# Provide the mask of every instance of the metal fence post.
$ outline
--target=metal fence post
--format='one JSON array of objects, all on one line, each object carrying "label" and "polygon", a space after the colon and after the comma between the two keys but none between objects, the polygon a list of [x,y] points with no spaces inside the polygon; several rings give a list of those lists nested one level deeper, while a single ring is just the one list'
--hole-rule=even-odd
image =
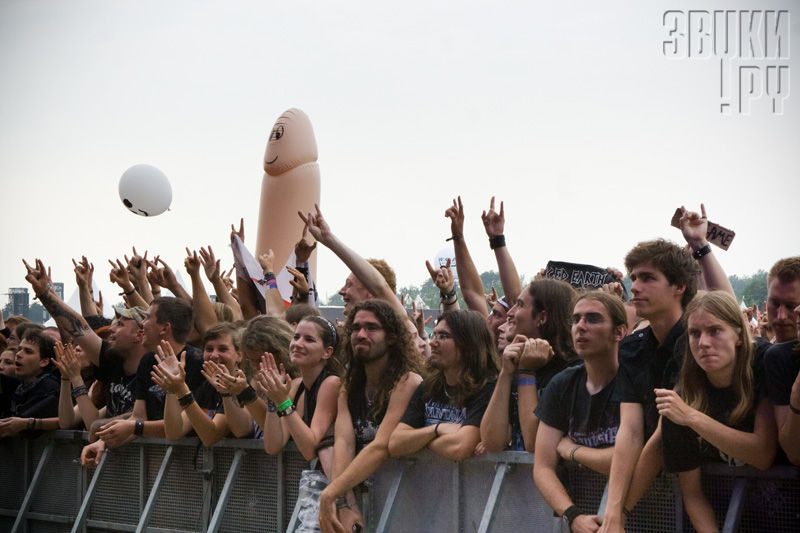
[{"label": "metal fence post", "polygon": [[496,470],[493,482],[481,520],[477,533],[488,533],[497,508],[497,504],[502,487],[509,467],[508,463],[502,462],[496,463]]},{"label": "metal fence post", "polygon": [[135,532],[138,533],[143,533],[147,527],[151,515],[153,511],[168,470],[171,463],[174,447],[170,445],[167,449],[159,470],[137,526]]},{"label": "metal fence post", "polygon": [[245,453],[243,449],[238,449],[236,451],[215,509],[208,526],[207,533],[216,533],[219,529],[221,525],[223,515],[236,477],[241,466],[243,457]]},{"label": "metal fence post", "polygon": [[28,487],[26,494],[18,512],[16,519],[11,529],[11,533],[18,533],[23,528],[27,526],[25,516],[27,513],[33,498],[35,492],[41,479],[44,469],[54,448],[54,442],[50,441],[44,449],[39,461],[35,472]]},{"label": "metal fence post", "polygon": [[107,450],[102,456],[100,462],[95,471],[79,510],[72,528],[71,533],[78,533],[83,530],[88,513],[95,496],[97,486],[107,460],[109,453]]}]

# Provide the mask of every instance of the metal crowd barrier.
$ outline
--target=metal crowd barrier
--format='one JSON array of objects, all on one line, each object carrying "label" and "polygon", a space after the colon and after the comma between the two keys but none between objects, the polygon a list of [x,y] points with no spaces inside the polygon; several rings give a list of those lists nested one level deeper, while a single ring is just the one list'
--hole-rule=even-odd
[{"label": "metal crowd barrier", "polygon": [[[293,532],[299,477],[308,464],[291,444],[279,457],[266,455],[260,441],[237,439],[224,440],[211,448],[203,448],[195,437],[171,443],[162,439],[140,439],[106,454],[94,472],[80,467],[79,456],[86,437],[85,432],[57,431],[34,440],[0,439],[0,532],[98,532],[102,531],[205,532]],[[383,533],[460,533],[560,532],[559,523],[533,483],[531,471],[534,456],[520,451],[486,455],[462,462],[444,461],[425,451],[410,458],[391,460],[367,482],[361,501],[368,532]],[[800,532],[800,468],[775,467],[763,473],[752,468],[711,465],[703,471],[704,488],[720,520],[721,532]],[[674,476],[660,476],[632,513],[626,529],[630,532],[693,532],[684,511]],[[576,504],[588,513],[596,513],[603,501],[606,478],[585,469],[567,468],[561,474]]]}]

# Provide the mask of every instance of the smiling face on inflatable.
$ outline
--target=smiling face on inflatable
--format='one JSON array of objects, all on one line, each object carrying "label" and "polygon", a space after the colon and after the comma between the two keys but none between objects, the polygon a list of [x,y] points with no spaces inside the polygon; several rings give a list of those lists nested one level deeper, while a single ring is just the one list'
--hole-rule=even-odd
[{"label": "smiling face on inflatable", "polygon": [[125,171],[119,181],[119,195],[122,202],[127,209],[137,215],[148,217],[159,215],[169,208],[172,198],[172,192],[170,184],[165,174],[157,168],[147,164],[138,164]]},{"label": "smiling face on inflatable", "polygon": [[299,109],[293,108],[283,113],[274,124],[266,149],[264,159],[264,171],[271,176],[277,176],[304,164],[316,162],[318,155],[316,142],[311,123],[307,115]]}]

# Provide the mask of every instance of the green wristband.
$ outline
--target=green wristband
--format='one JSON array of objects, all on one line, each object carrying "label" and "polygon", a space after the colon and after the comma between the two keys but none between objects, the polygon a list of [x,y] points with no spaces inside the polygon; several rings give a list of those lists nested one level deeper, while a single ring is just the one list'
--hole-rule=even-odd
[{"label": "green wristband", "polygon": [[278,411],[283,411],[289,407],[293,404],[292,400],[287,398],[287,399],[278,405],[277,408]]}]

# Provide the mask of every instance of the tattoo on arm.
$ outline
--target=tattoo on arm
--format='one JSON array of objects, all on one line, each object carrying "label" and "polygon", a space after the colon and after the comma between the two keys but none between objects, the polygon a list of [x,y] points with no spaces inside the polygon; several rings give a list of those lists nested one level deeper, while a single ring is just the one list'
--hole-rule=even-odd
[{"label": "tattoo on arm", "polygon": [[73,311],[61,301],[52,297],[48,291],[38,298],[41,303],[56,322],[59,327],[64,329],[66,333],[73,337],[79,337],[84,335],[91,330],[86,321],[79,315]]}]

